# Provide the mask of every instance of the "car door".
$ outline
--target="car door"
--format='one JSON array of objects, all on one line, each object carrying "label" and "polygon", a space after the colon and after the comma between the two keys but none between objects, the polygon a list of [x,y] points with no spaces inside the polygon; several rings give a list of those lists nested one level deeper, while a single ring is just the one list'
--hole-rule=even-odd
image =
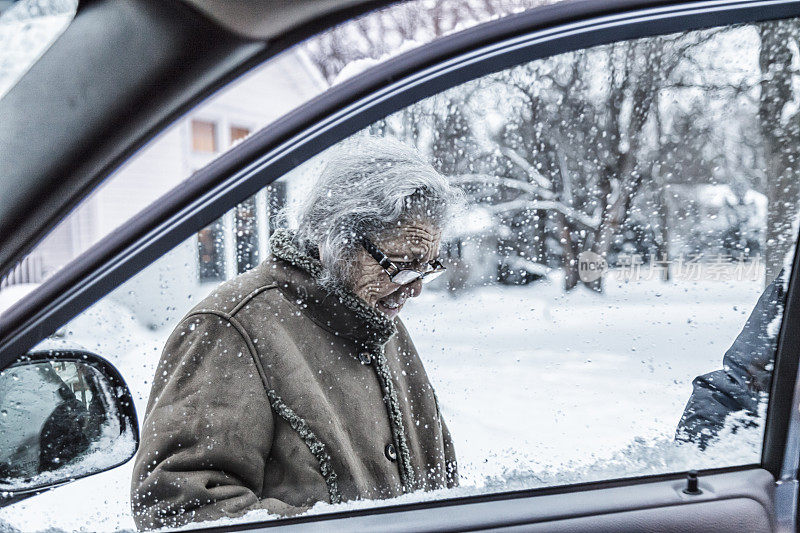
[{"label": "car door", "polygon": [[[450,271],[405,320],[423,353],[459,453],[462,487],[392,500],[323,505],[304,517],[277,519],[252,514],[236,528],[391,530],[475,530],[499,528],[545,530],[794,530],[796,521],[797,481],[797,293],[795,257],[797,197],[796,128],[797,2],[606,4],[587,2],[533,9],[442,38],[341,82],[308,104],[241,142],[75,261],[4,315],[0,353],[5,368],[48,336],[75,340],[113,361],[133,390],[142,415],[164,336],[217,282],[242,274],[268,253],[264,233],[272,233],[271,208],[300,201],[332,148],[353,135],[391,136],[416,147],[468,197],[469,205],[442,246]],[[691,378],[700,375],[694,385],[698,410],[719,412],[718,425],[709,422],[684,439]],[[16,528],[71,486],[6,508],[19,511]],[[686,477],[688,470],[699,470],[697,491]],[[198,147],[208,128],[198,122]],[[197,524],[227,528],[232,522]],[[114,490],[128,490],[118,478]]]}]

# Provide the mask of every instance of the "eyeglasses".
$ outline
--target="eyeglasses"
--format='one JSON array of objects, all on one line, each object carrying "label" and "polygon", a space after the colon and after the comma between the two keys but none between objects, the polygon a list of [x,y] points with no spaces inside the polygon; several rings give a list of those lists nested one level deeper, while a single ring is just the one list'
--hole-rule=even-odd
[{"label": "eyeglasses", "polygon": [[362,244],[366,251],[374,258],[387,274],[392,282],[399,285],[406,285],[414,282],[420,280],[424,283],[428,283],[443,273],[447,269],[436,259],[425,264],[426,269],[422,271],[411,268],[412,263],[392,262],[387,255],[367,238],[362,238]]}]

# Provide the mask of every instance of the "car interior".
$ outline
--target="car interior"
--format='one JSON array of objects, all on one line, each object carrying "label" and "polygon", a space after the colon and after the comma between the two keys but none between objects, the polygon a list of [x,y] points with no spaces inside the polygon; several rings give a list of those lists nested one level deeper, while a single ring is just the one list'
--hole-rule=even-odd
[{"label": "car interior", "polygon": [[[93,428],[91,441],[70,441],[70,427],[57,428],[52,446],[71,447],[68,471],[43,461],[33,429],[17,455],[0,451],[0,527],[20,532],[49,495],[51,507],[70,486],[101,492],[90,480],[132,467],[157,362],[167,335],[212,288],[245,272],[269,253],[268,237],[280,224],[278,210],[298,204],[333,149],[358,135],[395,137],[424,153],[472,202],[440,253],[447,270],[405,319],[425,360],[457,446],[463,435],[462,487],[388,500],[327,503],[297,517],[255,515],[187,526],[210,531],[281,529],[301,531],[795,531],[798,515],[800,311],[795,190],[783,189],[768,156],[778,140],[796,149],[800,66],[800,1],[562,0],[498,15],[374,61],[354,74],[327,80],[320,93],[252,132],[226,121],[228,146],[214,149],[168,192],[109,230],[0,313],[0,402],[35,405],[38,429],[57,408],[76,426]],[[193,133],[207,122],[199,110],[252,74],[339,27],[355,33],[349,23],[405,6],[388,0],[253,2],[246,0],[78,0],[73,20],[0,100],[0,282],[91,200],[93,195],[183,124]],[[673,438],[696,376],[728,366],[730,350],[772,280],[782,287],[782,299],[770,302],[774,317],[757,335],[770,359],[743,369],[749,388],[760,370],[767,376],[766,390],[752,396],[758,407],[728,418],[715,447],[689,451]],[[583,245],[602,254],[605,282],[580,276],[578,252]],[[772,32],[792,38],[771,57],[762,41]],[[738,405],[724,386],[708,377],[711,398]],[[776,58],[790,66],[786,84],[772,88]],[[681,253],[679,263],[654,260],[664,242]],[[625,236],[604,252],[596,245],[605,230]],[[128,498],[129,469],[107,485]],[[765,122],[786,135],[776,141],[752,132]],[[764,95],[782,95],[789,104],[767,108]],[[128,521],[101,525],[110,531],[135,527]],[[603,145],[615,119],[620,137]],[[779,226],[779,246],[764,235]],[[686,140],[712,139],[694,151]],[[4,431],[26,423],[0,420]],[[608,191],[596,177],[607,171]],[[265,87],[278,81],[267,69]],[[648,89],[658,98],[635,98]],[[615,212],[636,214],[617,222]],[[45,529],[32,518],[29,531]]]}]

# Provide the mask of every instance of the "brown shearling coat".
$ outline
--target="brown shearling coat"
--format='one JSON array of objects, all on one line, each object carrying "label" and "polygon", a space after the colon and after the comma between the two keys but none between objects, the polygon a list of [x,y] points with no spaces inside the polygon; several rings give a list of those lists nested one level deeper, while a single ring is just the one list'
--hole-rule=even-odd
[{"label": "brown shearling coat", "polygon": [[299,253],[288,232],[280,231],[271,239],[272,256],[254,269],[220,286],[183,319],[168,339],[154,378],[132,479],[132,509],[138,528],[145,529],[240,515],[258,508],[280,515],[300,514],[318,501],[335,503],[346,500],[391,498],[407,492],[456,486],[456,461],[451,438],[439,412],[434,392],[409,335],[399,320],[391,321],[345,289],[328,293],[314,281],[320,270],[319,261]]}]

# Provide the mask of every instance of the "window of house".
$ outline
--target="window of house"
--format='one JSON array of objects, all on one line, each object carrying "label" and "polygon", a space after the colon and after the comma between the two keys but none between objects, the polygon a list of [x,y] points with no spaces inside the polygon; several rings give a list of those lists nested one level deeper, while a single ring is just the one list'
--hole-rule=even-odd
[{"label": "window of house", "polygon": [[225,273],[224,240],[225,232],[223,220],[218,220],[200,231],[197,235],[198,263],[199,267],[198,274],[199,281],[203,282],[210,281],[220,281],[225,279]]},{"label": "window of house", "polygon": [[191,142],[192,150],[196,152],[214,153],[218,151],[217,136],[217,131],[216,124],[211,122],[194,119],[191,122]]},{"label": "window of house", "polygon": [[237,205],[235,209],[235,227],[234,227],[236,247],[236,269],[237,273],[242,273],[252,268],[258,264],[260,255],[259,246],[256,201],[255,196]]},{"label": "window of house", "polygon": [[230,131],[230,145],[234,144],[250,135],[251,132],[249,128],[235,126],[231,126]]},{"label": "window of house", "polygon": [[243,273],[257,265],[266,253],[269,230],[267,219],[268,211],[262,200],[263,195],[259,194],[237,205],[234,210],[197,233],[198,267],[198,277],[201,282],[221,281],[231,275]]}]

